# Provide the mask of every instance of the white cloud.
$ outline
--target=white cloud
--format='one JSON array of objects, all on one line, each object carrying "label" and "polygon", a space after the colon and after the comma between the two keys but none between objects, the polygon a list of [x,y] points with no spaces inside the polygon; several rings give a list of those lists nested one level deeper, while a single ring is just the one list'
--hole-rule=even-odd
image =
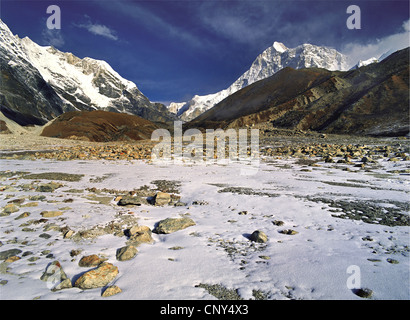
[{"label": "white cloud", "polygon": [[99,2],[99,5],[108,9],[109,10],[114,10],[135,21],[144,26],[149,31],[164,37],[171,37],[183,43],[192,47],[204,49],[209,49],[212,47],[212,43],[196,35],[195,32],[190,31],[169,22],[164,18],[152,11],[137,2],[119,0],[115,2],[115,6],[111,6],[111,1],[103,1]]},{"label": "white cloud", "polygon": [[86,19],[88,20],[87,22],[82,24],[78,24],[74,23],[73,25],[77,27],[82,28],[87,30],[91,33],[95,35],[103,36],[104,37],[115,41],[119,39],[116,33],[116,31],[104,25],[96,23],[92,23],[90,20],[89,16],[85,15]]},{"label": "white cloud", "polygon": [[102,36],[112,40],[118,40],[118,37],[113,30],[104,25],[96,24],[89,24],[86,28],[90,33],[94,33],[93,34]]},{"label": "white cloud", "polygon": [[200,3],[198,14],[198,18],[206,29],[227,40],[242,44],[246,44],[254,46],[260,43],[265,43],[267,39],[272,42],[278,39],[270,39],[276,30],[276,26],[280,24],[279,20],[282,12],[286,4],[282,2],[277,2],[273,3],[262,1],[251,1],[235,2],[235,6],[229,2],[223,3],[212,1]]},{"label": "white cloud", "polygon": [[47,28],[42,31],[42,39],[44,44],[47,45],[51,45],[55,47],[59,47],[64,46],[65,42],[60,29],[49,29]]},{"label": "white cloud", "polygon": [[349,57],[350,62],[351,66],[355,65],[359,60],[366,60],[372,57],[378,58],[387,52],[393,52],[410,46],[410,19],[403,22],[402,28],[398,33],[390,35],[385,37],[366,44],[354,43],[350,43],[344,46],[344,47],[341,51]]}]

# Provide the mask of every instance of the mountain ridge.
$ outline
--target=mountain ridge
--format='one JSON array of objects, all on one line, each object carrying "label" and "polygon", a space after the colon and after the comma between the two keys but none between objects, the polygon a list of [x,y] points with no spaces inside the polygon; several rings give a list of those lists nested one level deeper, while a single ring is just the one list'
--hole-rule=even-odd
[{"label": "mountain ridge", "polygon": [[407,135],[409,131],[408,115],[409,97],[409,47],[394,53],[379,63],[373,63],[355,70],[343,71],[331,71],[323,69],[313,68],[296,70],[288,67],[268,78],[259,81],[238,91],[195,119],[187,123],[185,127],[214,128],[241,127],[261,122],[268,122],[273,127],[316,131],[330,133],[335,133],[394,136]]},{"label": "mountain ridge", "polygon": [[21,39],[12,33],[5,23],[0,20],[0,34],[1,52],[0,61],[2,80],[0,91],[1,110],[5,115],[22,124],[43,124],[65,112],[87,110],[101,110],[126,113],[141,116],[152,121],[165,122],[175,120],[176,116],[168,112],[166,108],[150,101],[138,88],[134,83],[121,77],[106,61],[86,57],[82,59],[69,52],[63,52],[51,46],[40,46],[27,37]]},{"label": "mountain ridge", "polygon": [[347,57],[334,49],[323,46],[317,46],[310,44],[303,44],[293,48],[288,48],[282,43],[276,41],[255,58],[249,69],[242,74],[238,79],[227,88],[216,93],[202,96],[195,95],[192,99],[181,106],[181,103],[171,103],[169,107],[173,110],[177,110],[177,114],[183,120],[188,121],[193,119],[209,109],[230,95],[243,88],[255,82],[271,76],[280,70],[288,66],[298,69],[312,67],[319,67],[331,70],[348,70]]}]

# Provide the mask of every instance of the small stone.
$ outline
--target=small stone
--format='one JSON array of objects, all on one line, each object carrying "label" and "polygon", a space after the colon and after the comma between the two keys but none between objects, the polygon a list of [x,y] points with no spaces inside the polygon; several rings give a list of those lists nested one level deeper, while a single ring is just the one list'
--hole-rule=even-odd
[{"label": "small stone", "polygon": [[122,291],[118,286],[114,285],[107,287],[105,291],[102,293],[102,297],[107,297],[115,295],[122,292]]},{"label": "small stone", "polygon": [[267,242],[268,238],[266,234],[263,231],[257,230],[251,234],[250,239],[252,241],[260,243],[264,243]]},{"label": "small stone", "polygon": [[272,223],[277,226],[281,226],[285,223],[283,221],[279,220],[274,220]]},{"label": "small stone", "polygon": [[10,263],[11,263],[21,259],[19,256],[12,256],[8,258],[4,261]]},{"label": "small stone", "polygon": [[138,251],[135,246],[131,245],[129,245],[118,249],[116,255],[117,260],[122,261],[130,260],[131,259],[135,257]]},{"label": "small stone", "polygon": [[168,218],[160,221],[157,225],[153,232],[160,234],[167,234],[171,233],[196,225],[194,221],[189,218],[185,217],[183,218]]},{"label": "small stone", "polygon": [[15,212],[19,211],[19,209],[15,204],[11,203],[9,204],[8,204],[4,207],[3,212],[4,213],[8,215]]},{"label": "small stone", "polygon": [[52,192],[56,189],[63,186],[63,185],[58,183],[52,182],[49,183],[40,185],[36,188],[36,191],[41,192]]},{"label": "small stone", "polygon": [[386,261],[392,264],[399,264],[399,261],[395,259],[389,258],[387,259],[386,260]]},{"label": "small stone", "polygon": [[80,260],[78,264],[81,267],[92,267],[97,266],[106,261],[108,259],[102,258],[94,254],[93,255],[83,256]]},{"label": "small stone", "polygon": [[52,292],[58,291],[64,289],[72,288],[72,283],[70,279],[65,279],[51,289]]},{"label": "small stone", "polygon": [[31,202],[21,205],[22,208],[25,207],[23,208],[28,207],[36,207],[38,206],[38,202]]},{"label": "small stone", "polygon": [[362,163],[366,163],[373,162],[371,158],[366,156],[362,158],[361,161]]},{"label": "small stone", "polygon": [[41,258],[37,257],[31,257],[27,260],[30,262],[33,262],[38,260],[39,259]]},{"label": "small stone", "polygon": [[64,238],[67,239],[71,238],[74,234],[74,231],[72,230],[68,230],[68,231],[64,233]]},{"label": "small stone", "polygon": [[72,249],[70,252],[70,256],[73,257],[74,257],[80,254],[83,250],[81,249]]},{"label": "small stone", "polygon": [[192,203],[192,205],[208,205],[209,203],[207,201],[201,200],[194,200]]},{"label": "small stone", "polygon": [[360,288],[358,289],[352,289],[353,293],[362,298],[371,298],[373,294],[373,291],[371,289],[365,288]]},{"label": "small stone", "polygon": [[115,279],[119,272],[117,267],[110,263],[104,262],[100,266],[81,275],[75,282],[74,286],[83,289],[89,289],[103,287]]},{"label": "small stone", "polygon": [[298,234],[298,232],[294,230],[290,229],[284,229],[286,230],[282,230],[278,232],[284,234],[289,235],[294,235]]},{"label": "small stone", "polygon": [[183,206],[187,206],[187,203],[179,201],[178,201],[173,205],[176,207]]},{"label": "small stone", "polygon": [[327,157],[323,160],[327,163],[334,163],[334,161],[332,157],[329,156]]},{"label": "small stone", "polygon": [[59,216],[63,214],[61,211],[44,211],[40,213],[44,218],[47,218]]},{"label": "small stone", "polygon": [[15,256],[18,254],[19,254],[23,251],[19,249],[10,249],[8,250],[7,250],[0,252],[0,260],[4,260],[10,257]]},{"label": "small stone", "polygon": [[24,212],[17,217],[14,219],[17,220],[22,219],[27,217],[30,216],[30,212]]}]

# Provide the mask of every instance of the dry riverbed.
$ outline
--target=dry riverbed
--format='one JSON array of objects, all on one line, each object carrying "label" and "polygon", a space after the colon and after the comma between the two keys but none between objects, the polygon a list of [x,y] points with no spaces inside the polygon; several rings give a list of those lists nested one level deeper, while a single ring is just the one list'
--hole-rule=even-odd
[{"label": "dry riverbed", "polygon": [[[240,175],[250,164],[235,162],[225,164],[209,163],[161,164],[150,160],[151,142],[128,144],[101,144],[46,138],[24,139],[24,135],[3,135],[1,140],[0,183],[0,299],[409,299],[408,284],[402,279],[409,279],[409,156],[407,139],[359,139],[283,130],[279,136],[270,131],[261,135],[261,160],[251,175]],[[351,265],[360,268],[360,288],[348,287]]]}]

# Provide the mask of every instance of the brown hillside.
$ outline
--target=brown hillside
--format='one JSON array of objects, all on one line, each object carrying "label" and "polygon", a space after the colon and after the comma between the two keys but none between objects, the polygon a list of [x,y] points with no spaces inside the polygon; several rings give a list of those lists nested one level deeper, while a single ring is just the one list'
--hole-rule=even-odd
[{"label": "brown hillside", "polygon": [[261,122],[270,122],[274,127],[346,134],[396,136],[409,134],[409,47],[393,54],[381,62],[347,72],[333,72],[326,70],[313,68],[296,70],[289,68],[285,68],[271,77],[257,82],[235,93],[184,126],[187,128],[213,128],[240,127]]},{"label": "brown hillside", "polygon": [[97,142],[120,141],[138,140],[149,139],[153,131],[158,128],[155,124],[138,116],[127,114],[102,111],[75,111],[65,113],[56,118],[51,124],[44,128],[41,134],[42,136],[73,139],[93,141]]}]

